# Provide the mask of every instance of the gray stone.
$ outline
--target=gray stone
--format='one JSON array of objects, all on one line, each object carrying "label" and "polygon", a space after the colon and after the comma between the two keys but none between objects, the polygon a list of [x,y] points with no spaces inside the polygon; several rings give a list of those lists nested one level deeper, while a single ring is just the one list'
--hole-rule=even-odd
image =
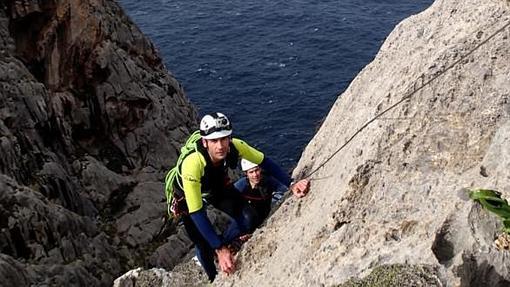
[{"label": "gray stone", "polygon": [[0,253],[0,276],[2,279],[2,286],[8,287],[29,286],[30,281],[24,265],[19,262],[13,258],[7,255]]},{"label": "gray stone", "polygon": [[169,237],[167,242],[160,246],[156,250],[149,259],[149,262],[151,266],[159,267],[164,269],[169,270],[173,269],[176,265],[182,261],[185,256],[189,251],[192,245],[192,243],[188,237],[183,227],[180,227],[176,235]]}]

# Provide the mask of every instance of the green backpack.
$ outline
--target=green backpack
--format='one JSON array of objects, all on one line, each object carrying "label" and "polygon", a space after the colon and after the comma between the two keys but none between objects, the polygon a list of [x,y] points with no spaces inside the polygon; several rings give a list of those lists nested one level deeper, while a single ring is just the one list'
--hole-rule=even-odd
[{"label": "green backpack", "polygon": [[178,187],[183,191],[182,180],[180,179],[181,175],[181,167],[184,160],[188,155],[192,153],[197,151],[197,143],[201,138],[200,132],[201,131],[197,130],[190,135],[185,144],[181,147],[179,156],[175,165],[167,174],[165,178],[165,192],[167,203],[168,209],[168,213],[170,217],[177,217],[181,215],[186,212],[181,208],[181,203],[185,203],[183,195],[180,199],[175,197],[175,188]]}]

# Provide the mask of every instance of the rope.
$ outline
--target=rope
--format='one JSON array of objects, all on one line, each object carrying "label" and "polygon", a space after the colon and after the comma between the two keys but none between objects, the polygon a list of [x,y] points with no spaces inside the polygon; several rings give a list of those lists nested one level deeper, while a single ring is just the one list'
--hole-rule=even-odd
[{"label": "rope", "polygon": [[[301,178],[309,178],[320,169],[323,167],[337,154],[346,146],[359,134],[367,127],[373,122],[386,113],[399,105],[403,102],[409,99],[415,94],[457,65],[466,58],[497,35],[506,29],[510,25],[510,21],[497,30],[492,34],[484,40],[482,41],[467,53],[454,62],[450,65],[417,88],[408,94],[404,96],[398,101],[378,114],[368,121],[363,125],[342,145],[334,152],[323,162],[319,166],[313,170],[307,175]],[[499,22],[495,22],[490,26],[494,26],[494,25]],[[416,83],[412,86],[415,87]]]}]

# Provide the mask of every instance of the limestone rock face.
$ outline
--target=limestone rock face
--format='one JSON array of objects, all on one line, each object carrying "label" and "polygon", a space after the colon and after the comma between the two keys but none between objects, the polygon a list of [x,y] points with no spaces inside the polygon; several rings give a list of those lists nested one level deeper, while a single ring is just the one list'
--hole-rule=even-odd
[{"label": "limestone rock face", "polygon": [[[373,62],[364,68],[334,105],[319,131],[306,148],[294,173],[296,177],[306,175],[326,162],[312,177],[312,190],[303,200],[289,199],[252,238],[238,257],[239,269],[234,275],[217,282],[219,286],[335,286],[354,278],[363,278],[375,270],[396,270],[385,266],[409,266],[421,270],[432,270],[423,283],[406,282],[412,286],[508,286],[510,282],[510,253],[496,250],[493,242],[501,228],[500,220],[469,199],[467,193],[470,188],[482,187],[500,190],[506,198],[510,197],[510,26],[510,8],[508,0],[437,0],[429,9],[400,23],[388,37]],[[413,91],[413,95],[368,125],[328,162],[327,159],[366,123]],[[503,26],[501,31],[473,52],[467,54]]]},{"label": "limestone rock face", "polygon": [[0,259],[1,286],[51,285],[56,286],[111,286],[113,279],[130,268],[145,264],[152,255],[154,262],[175,262],[171,255],[164,253],[165,261],[159,258],[155,250],[162,242],[161,232],[166,211],[162,182],[165,172],[175,161],[179,147],[196,124],[196,111],[188,102],[180,85],[167,71],[153,45],[124,14],[115,1],[105,0],[74,1],[5,0],[0,3]]}]

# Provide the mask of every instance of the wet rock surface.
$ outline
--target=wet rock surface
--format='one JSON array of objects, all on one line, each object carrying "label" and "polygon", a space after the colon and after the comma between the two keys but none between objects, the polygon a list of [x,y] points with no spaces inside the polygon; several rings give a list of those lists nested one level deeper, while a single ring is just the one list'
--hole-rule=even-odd
[{"label": "wet rock surface", "polygon": [[[159,236],[166,210],[162,182],[165,172],[175,161],[179,147],[189,132],[196,127],[196,111],[188,102],[180,85],[166,70],[154,46],[125,15],[115,1],[72,1],[5,0],[0,3],[0,266],[1,286],[111,286],[112,280],[131,268],[150,265],[148,258],[154,258],[154,266],[172,268],[176,258],[159,259],[155,249],[168,239]],[[183,244],[183,250],[175,249],[178,258],[188,251],[189,245]]]}]

